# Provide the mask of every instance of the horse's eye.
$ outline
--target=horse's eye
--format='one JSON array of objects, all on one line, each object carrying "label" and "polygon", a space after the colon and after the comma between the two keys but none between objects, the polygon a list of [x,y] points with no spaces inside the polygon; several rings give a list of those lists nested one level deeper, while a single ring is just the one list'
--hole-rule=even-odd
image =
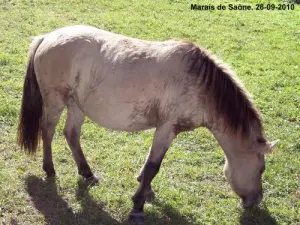
[{"label": "horse's eye", "polygon": [[266,139],[263,137],[258,137],[257,140],[258,143],[262,144],[266,143]]}]

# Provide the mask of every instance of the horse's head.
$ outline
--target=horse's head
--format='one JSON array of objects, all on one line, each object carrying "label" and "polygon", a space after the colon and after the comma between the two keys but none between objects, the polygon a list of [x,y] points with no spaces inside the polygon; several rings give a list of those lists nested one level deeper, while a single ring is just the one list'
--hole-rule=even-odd
[{"label": "horse's head", "polygon": [[246,143],[238,141],[238,146],[231,146],[231,149],[223,148],[226,154],[226,162],[224,168],[224,173],[232,188],[241,198],[242,206],[245,208],[250,207],[261,202],[263,195],[261,178],[263,173],[265,169],[265,162],[264,155],[272,150],[272,148],[276,145],[277,141],[271,142],[265,141],[261,141],[259,138],[257,141],[250,143],[247,140]]}]

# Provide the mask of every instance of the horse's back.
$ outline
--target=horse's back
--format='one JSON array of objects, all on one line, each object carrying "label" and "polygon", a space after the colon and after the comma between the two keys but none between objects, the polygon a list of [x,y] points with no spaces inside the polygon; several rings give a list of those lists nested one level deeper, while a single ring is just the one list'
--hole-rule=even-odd
[{"label": "horse's back", "polygon": [[150,58],[154,58],[157,54],[157,49],[152,47],[148,42],[123,36],[95,28],[90,26],[77,25],[58,29],[44,35],[44,40],[40,45],[35,55],[35,70],[37,71],[38,79],[45,81],[44,83],[52,84],[56,83],[61,85],[67,82],[75,82],[75,78],[79,73],[85,75],[81,79],[88,80],[93,73],[103,74],[110,73],[113,67],[115,71],[122,70],[124,75],[127,70],[139,70],[146,61]]},{"label": "horse's back", "polygon": [[[37,70],[50,68],[62,72],[58,70],[64,70],[72,72],[79,67],[81,71],[85,64],[97,63],[98,67],[105,68],[110,68],[114,67],[114,71],[122,70],[124,75],[126,71],[131,72],[138,72],[143,71],[140,75],[145,74],[145,70],[149,65],[154,70],[161,66],[167,68],[181,66],[174,62],[175,56],[175,52],[180,51],[179,55],[182,55],[178,46],[182,44],[177,41],[171,41],[155,42],[142,40],[124,36],[99,29],[94,27],[82,25],[77,25],[61,28],[46,34],[35,55],[35,66]],[[156,67],[152,67],[153,62]],[[50,75],[55,76],[55,72]]]}]

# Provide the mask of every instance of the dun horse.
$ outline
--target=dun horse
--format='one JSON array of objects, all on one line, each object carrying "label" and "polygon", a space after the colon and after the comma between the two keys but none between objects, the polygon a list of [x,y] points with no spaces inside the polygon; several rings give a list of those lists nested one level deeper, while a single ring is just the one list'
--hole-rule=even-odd
[{"label": "dun horse", "polygon": [[150,183],[158,172],[165,154],[177,134],[203,126],[211,131],[221,146],[226,156],[224,172],[232,188],[240,197],[245,208],[261,202],[262,196],[261,176],[265,168],[264,154],[271,151],[277,142],[269,142],[263,137],[261,119],[247,92],[231,70],[207,51],[190,42],[172,40],[161,42],[154,42],[135,39],[112,33],[88,26],[70,26],[36,37],[31,44],[27,71],[25,80],[18,132],[18,144],[29,153],[36,153],[40,135],[43,141],[43,168],[48,176],[54,176],[55,172],[53,164],[51,144],[57,123],[63,110],[67,106],[67,117],[64,129],[64,134],[77,164],[79,174],[88,179],[95,179],[80,146],[80,133],[85,115],[100,125],[113,130],[128,131],[139,131],[151,128],[156,128],[151,150],[138,178],[140,185],[133,198],[133,208],[130,214],[130,218],[133,224],[143,224],[144,215],[143,210],[145,201],[149,195],[153,195]]}]

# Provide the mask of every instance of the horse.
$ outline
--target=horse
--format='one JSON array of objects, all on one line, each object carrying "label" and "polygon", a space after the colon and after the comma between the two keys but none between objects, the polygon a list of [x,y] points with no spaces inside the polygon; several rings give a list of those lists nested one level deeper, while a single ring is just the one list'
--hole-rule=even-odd
[{"label": "horse", "polygon": [[265,155],[273,149],[277,141],[270,142],[264,137],[261,116],[250,95],[231,69],[209,51],[191,42],[182,40],[148,41],[124,36],[84,25],[76,25],[61,28],[34,38],[30,47],[28,64],[24,84],[17,138],[19,146],[31,155],[37,151],[40,136],[43,142],[43,169],[49,177],[55,176],[51,146],[55,128],[64,109],[67,108],[67,116],[64,130],[64,134],[78,168],[78,173],[85,179],[97,179],[92,172],[85,158],[80,143],[81,127],[86,116],[103,127],[113,130],[132,132],[155,128],[154,139],[147,158],[137,179],[140,184],[132,198],[133,204],[129,217],[132,224],[144,225],[144,205],[149,196],[153,196],[151,182],[158,172],[164,157],[172,142],[179,133],[192,130],[199,127],[207,127],[217,140],[225,154],[224,173],[233,191],[239,196],[244,207],[249,207],[261,202],[263,196],[261,176],[265,169]]}]

